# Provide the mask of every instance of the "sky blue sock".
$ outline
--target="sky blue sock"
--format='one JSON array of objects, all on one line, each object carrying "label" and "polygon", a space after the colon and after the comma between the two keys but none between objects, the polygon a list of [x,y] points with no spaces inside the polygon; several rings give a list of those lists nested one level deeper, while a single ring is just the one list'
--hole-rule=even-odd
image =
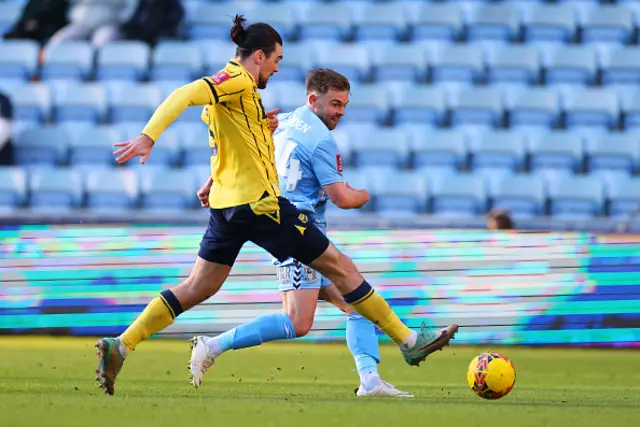
[{"label": "sky blue sock", "polygon": [[373,379],[378,378],[377,373],[377,365],[380,361],[379,345],[376,333],[375,326],[368,320],[357,313],[352,313],[348,315],[346,333],[347,345],[353,356],[361,379],[367,389],[371,389],[368,379]]},{"label": "sky blue sock", "polygon": [[216,341],[222,352],[232,349],[236,350],[259,345],[266,342],[282,339],[292,339],[296,337],[295,330],[288,314],[284,313],[279,313],[260,316],[247,323],[243,324],[224,333],[216,337]]}]

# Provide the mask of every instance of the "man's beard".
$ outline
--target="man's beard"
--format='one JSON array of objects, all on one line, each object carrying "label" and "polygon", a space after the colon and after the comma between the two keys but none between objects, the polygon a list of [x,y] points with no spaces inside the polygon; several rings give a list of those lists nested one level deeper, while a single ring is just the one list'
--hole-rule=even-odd
[{"label": "man's beard", "polygon": [[325,125],[331,130],[335,129],[340,119],[340,117],[336,115],[328,116],[330,115],[323,115],[321,111],[319,109],[319,116]]},{"label": "man's beard", "polygon": [[267,85],[268,77],[264,77],[261,75],[259,75],[258,82],[258,88],[261,89],[265,89]]}]

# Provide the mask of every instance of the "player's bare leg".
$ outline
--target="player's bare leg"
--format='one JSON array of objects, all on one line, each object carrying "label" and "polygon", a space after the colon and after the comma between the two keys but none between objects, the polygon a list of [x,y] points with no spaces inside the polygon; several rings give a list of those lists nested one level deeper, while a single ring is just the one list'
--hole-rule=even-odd
[{"label": "player's bare leg", "polygon": [[113,395],[115,381],[129,352],[134,350],[139,343],[172,324],[177,315],[204,301],[217,293],[229,274],[231,267],[227,265],[213,263],[198,257],[187,279],[174,288],[163,292],[150,303],[136,320],[119,338],[103,338],[96,344],[99,360],[96,379],[106,394]]},{"label": "player's bare leg", "polygon": [[360,314],[371,321],[399,346],[405,360],[409,365],[417,366],[430,354],[447,346],[458,330],[458,325],[454,324],[440,330],[433,330],[426,328],[424,324],[418,333],[406,327],[382,297],[376,294],[372,287],[366,282],[351,259],[339,251],[331,242],[324,253],[309,265],[333,282],[349,304]]},{"label": "player's bare leg", "polygon": [[284,310],[290,317],[296,331],[296,337],[301,337],[307,335],[313,324],[319,296],[319,289],[300,289],[300,290],[280,292]]},{"label": "player's bare leg", "polygon": [[[248,328],[250,323],[246,323],[215,337],[209,337],[201,335],[197,335],[191,339],[191,359],[189,366],[191,373],[191,384],[196,388],[200,387],[204,375],[218,357],[224,353],[228,345],[221,344],[228,339],[236,341],[238,328]],[[293,338],[305,336],[311,328],[318,301],[318,289],[302,289],[297,291],[281,292],[284,315],[288,315],[294,332],[289,337]],[[267,317],[255,318],[253,322],[267,321]]]},{"label": "player's bare leg", "polygon": [[377,365],[380,361],[378,338],[375,334],[375,328],[370,322],[359,315],[344,299],[342,295],[335,285],[327,285],[320,290],[320,298],[332,304],[347,315],[347,343],[354,358],[360,379],[360,385],[354,391],[357,397],[373,396],[378,397],[414,397],[409,393],[397,389],[394,385],[382,380],[377,370]]}]

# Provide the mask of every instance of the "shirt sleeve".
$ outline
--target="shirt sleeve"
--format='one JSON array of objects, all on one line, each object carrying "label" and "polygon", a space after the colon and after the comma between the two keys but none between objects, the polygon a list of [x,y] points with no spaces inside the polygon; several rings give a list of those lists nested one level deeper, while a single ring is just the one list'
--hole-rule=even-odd
[{"label": "shirt sleeve", "polygon": [[182,114],[187,107],[192,106],[202,106],[210,103],[210,93],[207,84],[204,80],[200,79],[176,89],[156,110],[142,132],[156,142],[162,133]]},{"label": "shirt sleeve", "polygon": [[312,155],[312,164],[314,172],[321,186],[329,185],[333,183],[344,182],[342,171],[341,161],[336,142],[333,140],[324,140],[318,144]]},{"label": "shirt sleeve", "polygon": [[210,77],[205,77],[202,79],[207,85],[211,99],[211,104],[213,104],[238,100],[245,91],[252,89],[251,85],[241,72],[234,74],[224,70]]}]

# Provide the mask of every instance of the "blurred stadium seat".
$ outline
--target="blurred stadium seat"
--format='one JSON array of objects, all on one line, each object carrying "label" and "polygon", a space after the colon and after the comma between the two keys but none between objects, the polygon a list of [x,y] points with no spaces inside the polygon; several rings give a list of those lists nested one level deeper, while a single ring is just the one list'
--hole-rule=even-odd
[{"label": "blurred stadium seat", "polygon": [[79,80],[85,80],[89,78],[93,70],[94,52],[89,43],[82,41],[68,41],[63,43],[52,46],[45,51],[41,72],[41,78],[46,79]]},{"label": "blurred stadium seat", "polygon": [[135,207],[139,194],[139,186],[134,172],[129,170],[100,170],[92,172],[88,174],[86,184],[87,194],[86,199],[87,203],[87,207],[102,210],[120,211]]},{"label": "blurred stadium seat", "polygon": [[101,80],[140,80],[146,76],[150,60],[151,52],[151,48],[142,42],[134,41],[119,41],[108,44],[97,52],[97,62],[96,77]]},{"label": "blurred stadium seat", "polygon": [[[389,166],[399,168],[405,166],[409,160],[409,136],[404,132],[398,130],[388,129],[376,129],[357,136],[353,141],[355,160],[355,165],[359,167],[382,166]],[[389,141],[394,141],[390,145]]]},{"label": "blurred stadium seat", "polygon": [[561,219],[572,220],[576,220],[589,219],[604,212],[604,196],[603,183],[598,179],[594,177],[584,176],[560,176],[549,182],[548,191],[550,203],[550,214]]},{"label": "blurred stadium seat", "polygon": [[530,142],[530,167],[533,172],[548,170],[563,170],[567,172],[574,172],[579,170],[582,165],[584,149],[582,140],[579,135],[573,133],[559,132],[549,132],[533,138]]},{"label": "blurred stadium seat", "polygon": [[613,181],[607,188],[607,196],[609,200],[609,215],[616,217],[628,217],[630,213],[640,207],[640,178],[636,177],[625,177]]},{"label": "blurred stadium seat", "polygon": [[550,4],[539,2],[531,7],[523,17],[524,29],[523,33],[525,41],[531,42],[540,41],[567,42],[572,41],[575,36],[577,25],[577,18],[575,10],[569,5],[565,4]]},{"label": "blurred stadium seat", "polygon": [[301,40],[331,40],[338,41],[347,39],[351,31],[351,23],[353,18],[350,9],[346,6],[339,4],[325,4],[318,2],[309,7],[306,12],[300,18],[301,22],[300,35]]},{"label": "blurred stadium seat", "polygon": [[518,174],[502,177],[491,191],[492,205],[495,208],[506,209],[513,215],[517,217],[532,217],[537,215],[544,214],[545,206],[545,194],[543,180],[531,174]]},{"label": "blurred stadium seat", "polygon": [[67,210],[80,207],[82,203],[83,195],[83,185],[80,173],[66,168],[60,168],[43,171],[38,170],[31,174],[29,183],[30,201],[30,208],[47,211],[50,210]]},{"label": "blurred stadium seat", "polygon": [[486,208],[486,187],[483,180],[480,177],[473,174],[458,174],[454,175],[450,175],[445,179],[433,182],[431,196],[432,194],[433,213],[440,216],[463,217],[469,217],[484,212]]},{"label": "blurred stadium seat", "polygon": [[39,46],[36,42],[29,40],[0,40],[0,77],[5,78],[17,78],[27,80],[34,76],[38,66],[37,62]]},{"label": "blurred stadium seat", "polygon": [[14,113],[13,115],[14,119],[19,120],[37,122],[47,122],[50,116],[52,107],[52,100],[51,93],[48,87],[42,84],[37,83],[27,84],[13,85],[5,92],[11,99],[13,106]]},{"label": "blurred stadium seat", "polygon": [[464,25],[463,18],[463,12],[459,5],[454,2],[444,3],[432,3],[424,2],[418,10],[411,20],[413,29],[412,39],[417,41],[434,39],[455,40],[460,36]]},{"label": "blurred stadium seat", "polygon": [[98,126],[96,127],[88,127],[79,134],[78,138],[72,138],[69,142],[69,164],[73,166],[80,165],[115,165],[115,159],[112,153],[114,150],[114,144],[121,140],[119,129],[109,126]]},{"label": "blurred stadium seat", "polygon": [[151,63],[150,78],[153,80],[183,80],[190,81],[202,76],[203,68],[203,62],[201,53],[197,46],[187,43],[171,41],[166,41],[158,44],[153,51],[151,58]]},{"label": "blurred stadium seat", "polygon": [[6,211],[20,207],[25,203],[27,192],[27,179],[25,171],[17,167],[0,167],[0,211]]},{"label": "blurred stadium seat", "polygon": [[[190,171],[181,169],[158,169],[154,173],[147,176],[142,180],[141,191],[141,203],[143,208],[156,211],[179,211],[193,207],[197,200],[194,195],[196,189],[194,177]],[[204,182],[203,180],[198,186]]]},{"label": "blurred stadium seat", "polygon": [[401,171],[382,175],[372,186],[372,193],[374,198],[375,210],[381,213],[387,211],[416,213],[420,213],[426,210],[428,198],[427,181],[423,176],[410,171]]},{"label": "blurred stadium seat", "polygon": [[67,162],[69,134],[63,128],[59,127],[35,127],[24,130],[17,138],[15,146],[15,159],[18,165],[42,165],[51,166],[63,164]]}]

